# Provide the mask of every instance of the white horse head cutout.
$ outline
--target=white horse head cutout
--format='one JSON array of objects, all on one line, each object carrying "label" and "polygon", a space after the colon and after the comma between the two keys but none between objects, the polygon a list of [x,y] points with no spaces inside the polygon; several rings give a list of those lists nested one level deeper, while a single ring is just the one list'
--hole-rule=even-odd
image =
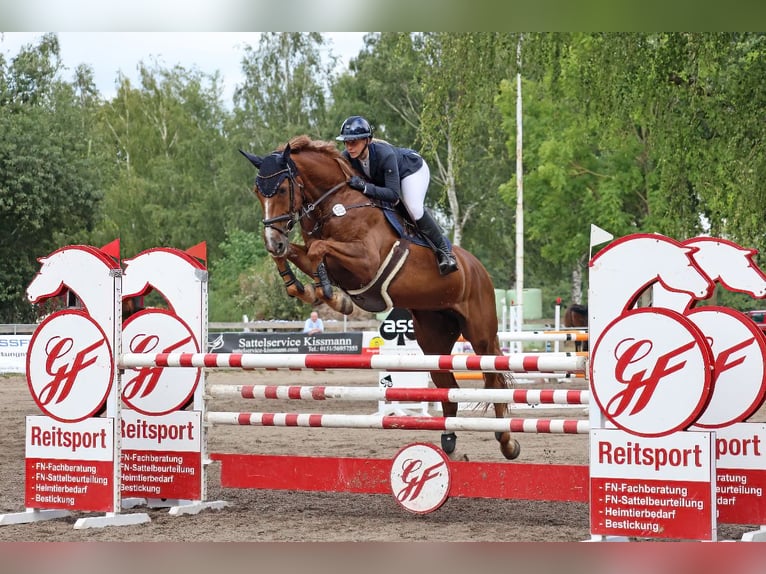
[{"label": "white horse head cutout", "polygon": [[[757,250],[744,248],[729,240],[709,237],[697,237],[683,242],[684,245],[695,248],[693,255],[694,262],[710,280],[721,285],[730,291],[745,293],[758,299],[766,297],[766,276],[754,261]],[[653,306],[668,308],[681,312],[691,308],[696,299],[685,293],[675,292],[656,287],[653,293]]]},{"label": "white horse head cutout", "polygon": [[699,250],[694,255],[694,259],[698,266],[707,274],[710,279],[719,283],[727,289],[731,291],[746,293],[755,298],[766,298],[766,276],[753,259],[758,254],[757,250],[744,248],[733,242],[725,239],[705,237],[699,237],[682,242],[686,245],[695,247]]},{"label": "white horse head cutout", "polygon": [[167,302],[170,309],[174,314],[191,326],[200,324],[201,290],[190,289],[190,285],[200,285],[206,278],[205,265],[198,260],[196,253],[205,249],[196,246],[185,252],[171,248],[153,248],[142,252],[132,259],[123,260],[124,270],[122,286],[123,298],[141,296],[156,288]]},{"label": "white horse head cutout", "polygon": [[82,303],[87,313],[101,326],[107,326],[114,314],[114,273],[120,270],[119,262],[100,249],[91,246],[75,245],[61,248],[47,256],[39,258],[41,268],[28,286],[26,291],[28,300],[32,303],[37,303],[45,299],[60,295],[67,289],[73,292]]},{"label": "white horse head cutout", "polygon": [[695,262],[694,255],[699,249],[658,234],[634,234],[615,240],[594,256],[590,263],[589,325],[592,339],[596,340],[606,325],[632,307],[646,289],[658,283],[667,291],[681,293],[686,297],[697,300],[707,299],[712,293],[714,284]]}]

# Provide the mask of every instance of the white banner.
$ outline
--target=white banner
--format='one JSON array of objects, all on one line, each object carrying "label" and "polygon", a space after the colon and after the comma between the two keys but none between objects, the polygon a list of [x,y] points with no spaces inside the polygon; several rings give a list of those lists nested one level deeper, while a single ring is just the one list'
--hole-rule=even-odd
[{"label": "white banner", "polygon": [[19,335],[0,335],[0,373],[25,373],[26,369],[26,360],[27,352],[32,335]]}]

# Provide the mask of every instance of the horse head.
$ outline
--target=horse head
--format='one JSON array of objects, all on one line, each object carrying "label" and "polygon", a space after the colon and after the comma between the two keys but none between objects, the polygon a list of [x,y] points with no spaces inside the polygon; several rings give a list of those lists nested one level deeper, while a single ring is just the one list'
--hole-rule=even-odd
[{"label": "horse head", "polygon": [[711,280],[718,282],[729,290],[746,293],[755,298],[766,298],[766,276],[753,259],[758,252],[752,249],[746,249],[726,239],[705,237],[699,237],[682,242],[686,245],[698,249],[693,255],[695,262]]},{"label": "horse head", "polygon": [[297,169],[291,158],[291,148],[289,144],[281,151],[277,151],[262,157],[239,150],[259,171],[255,184],[254,191],[262,206],[264,230],[264,242],[268,251],[275,257],[284,257],[289,248],[289,235],[297,222],[302,204],[302,194],[296,192],[303,186],[296,181]]},{"label": "horse head", "polygon": [[293,138],[283,147],[265,156],[258,156],[239,150],[259,171],[254,191],[260,202],[263,210],[264,242],[267,249],[273,257],[284,257],[289,249],[289,235],[296,223],[300,223],[304,231],[304,239],[308,239],[327,217],[331,207],[326,200],[340,193],[360,194],[346,185],[353,172],[351,167],[338,151],[333,143],[311,139],[304,135]]}]

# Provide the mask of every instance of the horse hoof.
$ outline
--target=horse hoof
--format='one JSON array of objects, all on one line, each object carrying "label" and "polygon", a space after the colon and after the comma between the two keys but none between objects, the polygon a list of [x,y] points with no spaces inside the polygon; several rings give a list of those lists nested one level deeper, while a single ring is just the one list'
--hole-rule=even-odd
[{"label": "horse hoof", "polygon": [[443,433],[441,436],[441,446],[443,450],[447,455],[451,454],[455,451],[456,445],[456,435],[453,431],[452,433]]},{"label": "horse hoof", "polygon": [[507,443],[501,446],[501,451],[505,458],[509,460],[515,459],[520,455],[521,449],[520,443],[516,440],[512,440]]}]

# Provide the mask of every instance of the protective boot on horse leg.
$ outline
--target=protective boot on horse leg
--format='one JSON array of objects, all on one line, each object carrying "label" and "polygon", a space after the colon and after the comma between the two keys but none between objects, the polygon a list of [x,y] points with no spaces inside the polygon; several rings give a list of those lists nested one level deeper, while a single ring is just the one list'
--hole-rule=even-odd
[{"label": "protective boot on horse leg", "polygon": [[431,245],[437,256],[440,275],[446,275],[458,270],[456,259],[446,238],[442,232],[438,224],[428,211],[424,211],[423,216],[415,222],[419,230],[426,238]]}]

